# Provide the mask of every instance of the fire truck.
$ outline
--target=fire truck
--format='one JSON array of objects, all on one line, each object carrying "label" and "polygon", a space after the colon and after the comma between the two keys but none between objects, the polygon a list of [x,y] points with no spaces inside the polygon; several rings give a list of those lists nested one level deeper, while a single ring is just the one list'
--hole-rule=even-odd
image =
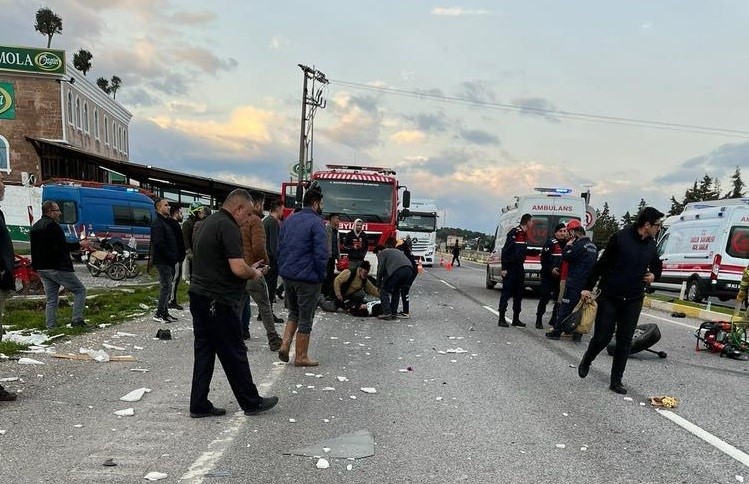
[{"label": "fire truck", "polygon": [[284,218],[290,216],[296,208],[302,206],[298,196],[311,185],[323,191],[323,214],[336,213],[340,215],[339,236],[342,240],[343,236],[353,229],[354,221],[360,218],[364,224],[363,229],[367,235],[370,253],[379,244],[383,245],[389,240],[396,238],[396,229],[399,213],[399,190],[404,189],[401,202],[404,208],[408,208],[410,203],[410,193],[405,186],[399,184],[395,170],[388,168],[330,164],[323,170],[313,172],[309,180],[301,182],[303,190],[298,191],[299,182],[291,181],[282,184],[281,197],[284,208]]}]

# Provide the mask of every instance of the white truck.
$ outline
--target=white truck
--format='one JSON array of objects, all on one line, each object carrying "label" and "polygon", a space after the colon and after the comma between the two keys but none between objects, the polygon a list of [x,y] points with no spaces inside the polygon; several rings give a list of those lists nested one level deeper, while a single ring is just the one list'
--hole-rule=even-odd
[{"label": "white truck", "polygon": [[411,199],[410,203],[410,207],[406,210],[401,209],[397,227],[397,239],[404,239],[410,237],[413,255],[420,260],[424,266],[433,266],[434,264],[436,249],[436,232],[437,208],[434,200],[428,199]]}]

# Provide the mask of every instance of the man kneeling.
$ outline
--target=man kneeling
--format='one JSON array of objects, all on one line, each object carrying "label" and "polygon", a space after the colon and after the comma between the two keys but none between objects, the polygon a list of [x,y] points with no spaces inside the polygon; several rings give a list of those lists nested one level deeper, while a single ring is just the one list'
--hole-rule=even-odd
[{"label": "man kneeling", "polygon": [[360,263],[357,268],[353,270],[347,269],[341,272],[334,280],[334,292],[336,299],[335,304],[337,308],[346,308],[352,311],[360,310],[366,302],[366,296],[380,297],[379,291],[372,282],[368,278],[369,271],[371,267],[370,262],[365,260]]}]

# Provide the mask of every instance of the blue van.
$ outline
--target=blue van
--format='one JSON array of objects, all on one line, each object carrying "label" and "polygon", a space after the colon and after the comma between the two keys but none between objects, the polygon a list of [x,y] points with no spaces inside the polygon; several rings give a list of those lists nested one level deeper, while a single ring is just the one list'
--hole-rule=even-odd
[{"label": "blue van", "polygon": [[116,185],[84,186],[73,184],[54,183],[42,185],[42,201],[52,200],[57,202],[62,212],[60,221],[69,242],[74,242],[84,233],[88,235],[93,233],[100,238],[108,238],[112,245],[121,250],[128,246],[132,237],[137,245],[137,252],[141,255],[148,254],[150,242],[150,231],[151,223],[155,216],[154,201],[135,187]]}]

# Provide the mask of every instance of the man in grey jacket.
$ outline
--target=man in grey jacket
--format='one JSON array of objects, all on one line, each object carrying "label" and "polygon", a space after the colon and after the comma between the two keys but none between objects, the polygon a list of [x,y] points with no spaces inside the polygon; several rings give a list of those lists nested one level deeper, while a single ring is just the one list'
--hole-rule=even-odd
[{"label": "man in grey jacket", "polygon": [[404,285],[409,284],[413,276],[413,271],[411,262],[408,258],[401,250],[394,248],[386,248],[383,246],[379,245],[375,248],[374,252],[378,260],[377,281],[377,285],[380,289],[380,300],[383,313],[376,317],[385,320],[396,319],[397,310],[399,301],[399,296]]}]

